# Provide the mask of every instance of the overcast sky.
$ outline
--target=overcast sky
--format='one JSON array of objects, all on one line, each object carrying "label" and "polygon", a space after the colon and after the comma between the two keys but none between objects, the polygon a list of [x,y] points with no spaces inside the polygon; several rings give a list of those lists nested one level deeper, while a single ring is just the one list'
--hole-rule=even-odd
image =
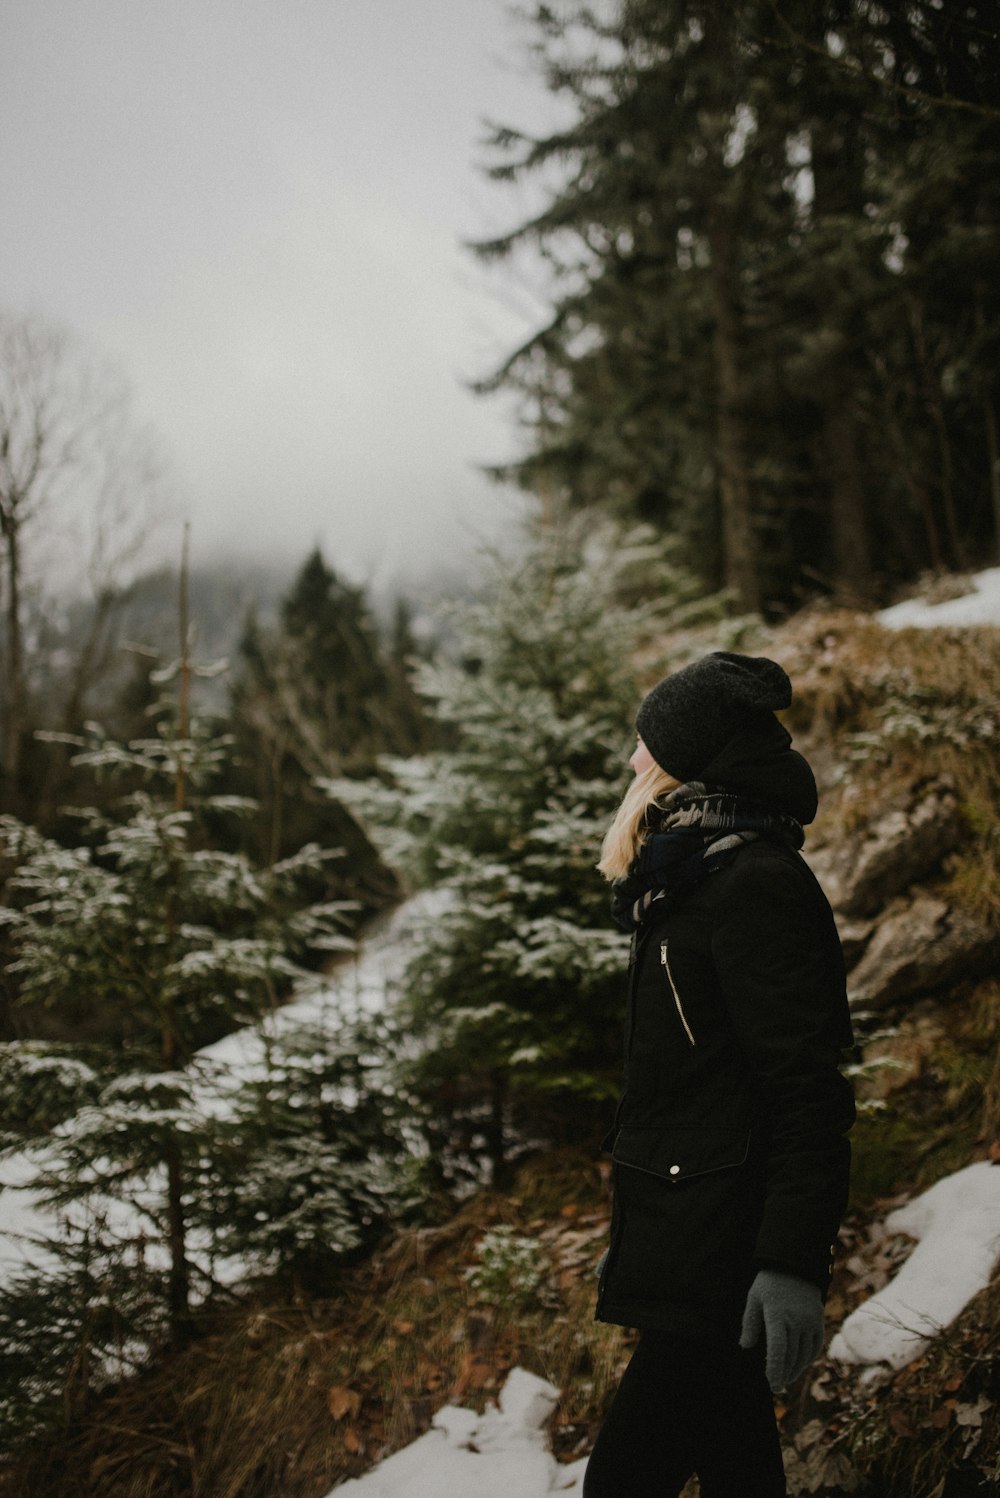
[{"label": "overcast sky", "polygon": [[462,382],[490,367],[532,323],[540,305],[507,272],[483,270],[460,243],[516,221],[525,201],[481,178],[483,116],[539,127],[555,119],[555,106],[526,66],[523,31],[509,19],[504,0],[0,0],[3,21],[0,99],[0,302],[16,313],[37,312],[70,326],[117,359],[172,456],[196,556],[254,553],[296,561],[318,540],[335,566],[375,581],[422,573],[438,558],[468,554],[474,537],[513,525],[518,505],[476,472],[476,464],[509,455],[517,439],[503,402],[476,400]]}]

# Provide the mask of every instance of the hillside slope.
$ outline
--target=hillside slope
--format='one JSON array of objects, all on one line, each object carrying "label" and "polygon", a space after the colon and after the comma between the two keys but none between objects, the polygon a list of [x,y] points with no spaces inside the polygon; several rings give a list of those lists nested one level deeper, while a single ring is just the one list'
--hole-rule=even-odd
[{"label": "hillside slope", "polygon": [[[971,1165],[1000,1160],[1000,820],[1000,629],[986,625],[890,629],[876,619],[845,612],[811,611],[772,632],[753,626],[725,642],[697,636],[671,642],[679,655],[716,646],[769,652],[785,664],[798,688],[789,723],[821,779],[822,811],[805,850],[832,897],[847,956],[858,1037],[854,1069],[861,1114],[855,1134],[854,1185],[828,1308],[830,1333],[897,1275],[915,1247],[896,1212],[929,1188]],[[435,1411],[449,1403],[485,1409],[516,1365],[538,1374],[562,1392],[547,1427],[555,1456],[569,1464],[587,1453],[633,1341],[629,1333],[593,1323],[593,1272],[607,1233],[608,1169],[590,1150],[564,1150],[527,1159],[509,1191],[478,1193],[457,1213],[399,1234],[374,1260],[344,1270],[323,1301],[295,1302],[265,1291],[219,1315],[209,1335],[103,1399],[87,1422],[0,1475],[0,1494],[100,1498],[196,1494],[209,1498],[319,1498],[428,1429]],[[998,1492],[1000,1471],[1000,1279],[994,1259],[990,1278],[948,1327],[922,1338],[896,1367],[821,1358],[779,1405],[791,1492],[937,1498]]]}]

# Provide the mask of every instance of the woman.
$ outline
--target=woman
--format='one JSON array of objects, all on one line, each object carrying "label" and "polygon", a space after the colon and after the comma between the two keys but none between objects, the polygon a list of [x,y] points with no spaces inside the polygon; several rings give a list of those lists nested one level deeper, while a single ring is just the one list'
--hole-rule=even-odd
[{"label": "woman", "polygon": [[791,703],[789,678],[774,661],[718,651],[663,679],[638,708],[635,778],[605,839],[599,868],[613,883],[614,917],[633,932],[626,1021],[625,1083],[611,1133],[614,1197],[610,1244],[600,1275],[596,1319],[641,1329],[640,1338],[588,1463],[583,1498],[673,1498],[696,1471],[704,1498],[771,1498],[786,1492],[771,1392],[794,1380],[820,1350],[833,1244],[846,1201],[853,1099],[837,1065],[841,1050],[852,1043],[840,946],[828,902],[798,851],[817,807],[815,780],[774,713]]}]

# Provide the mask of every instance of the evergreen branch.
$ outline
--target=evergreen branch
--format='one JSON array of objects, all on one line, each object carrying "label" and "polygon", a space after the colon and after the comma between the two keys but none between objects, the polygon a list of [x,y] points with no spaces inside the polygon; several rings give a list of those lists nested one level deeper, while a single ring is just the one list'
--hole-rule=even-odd
[{"label": "evergreen branch", "polygon": [[[839,57],[831,54],[827,47],[806,37],[781,11],[778,0],[767,0],[768,5],[778,23],[797,47],[823,59],[826,64],[885,91],[931,107],[964,113],[992,120],[1000,120],[1000,108],[948,94],[933,94],[882,74],[875,73],[859,59],[852,59],[846,51]],[[991,39],[996,42],[995,34]]]}]

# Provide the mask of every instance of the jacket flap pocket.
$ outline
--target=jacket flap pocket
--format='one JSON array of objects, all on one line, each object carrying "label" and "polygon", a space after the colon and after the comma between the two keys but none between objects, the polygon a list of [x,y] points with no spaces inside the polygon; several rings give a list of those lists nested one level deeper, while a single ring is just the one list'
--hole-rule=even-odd
[{"label": "jacket flap pocket", "polygon": [[625,1127],[619,1133],[611,1156],[617,1163],[650,1173],[675,1183],[715,1171],[735,1168],[745,1163],[749,1155],[750,1133],[748,1129],[661,1127]]}]

